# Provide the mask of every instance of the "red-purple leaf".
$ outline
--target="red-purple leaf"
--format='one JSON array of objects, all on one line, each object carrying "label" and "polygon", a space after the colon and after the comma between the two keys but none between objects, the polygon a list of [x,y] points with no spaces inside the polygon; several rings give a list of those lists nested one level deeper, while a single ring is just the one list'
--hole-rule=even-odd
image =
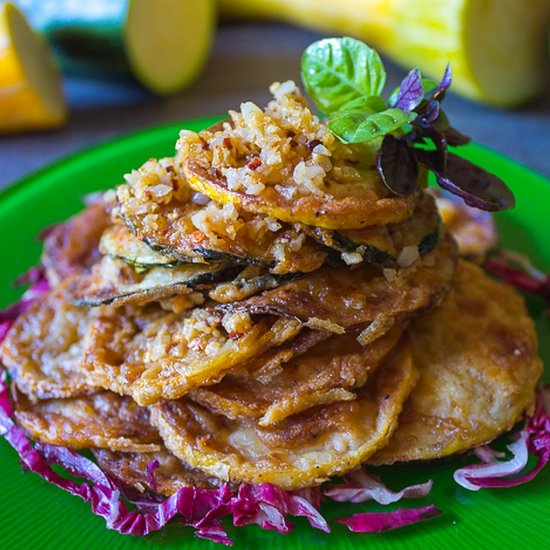
[{"label": "red-purple leaf", "polygon": [[434,172],[437,182],[441,187],[462,198],[466,204],[488,211],[496,211],[511,208],[515,205],[515,198],[511,191],[501,179],[470,162],[451,153],[447,154],[445,171],[439,167],[439,156],[432,151],[417,150],[417,159]]},{"label": "red-purple leaf", "polygon": [[444,99],[446,91],[449,89],[452,83],[452,72],[451,68],[450,63],[448,63],[445,70],[443,77],[439,84],[435,89],[431,91],[429,95],[431,99],[436,100],[440,102]]},{"label": "red-purple leaf", "polygon": [[414,192],[417,188],[418,166],[413,148],[406,141],[396,138],[391,135],[386,135],[377,154],[377,170],[382,180],[388,189],[398,196],[407,196]]},{"label": "red-purple leaf", "polygon": [[398,108],[409,113],[419,105],[423,98],[424,94],[420,72],[418,68],[415,69],[411,70],[402,82],[394,98],[390,103],[391,108],[392,107]]}]

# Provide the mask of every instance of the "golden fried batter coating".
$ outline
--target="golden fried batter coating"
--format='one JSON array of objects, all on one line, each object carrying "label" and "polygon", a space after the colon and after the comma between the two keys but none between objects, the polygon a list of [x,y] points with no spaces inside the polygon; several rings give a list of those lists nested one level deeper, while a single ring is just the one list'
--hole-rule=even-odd
[{"label": "golden fried batter coating", "polygon": [[218,478],[229,481],[255,483],[270,482],[288,491],[320,484],[330,476],[346,472],[362,463],[388,440],[396,426],[399,413],[416,380],[416,372],[412,364],[409,344],[405,340],[357,394],[357,399],[314,408],[288,418],[274,426],[263,428],[250,419],[230,420],[223,416],[214,414],[187,399],[161,402],[151,406],[151,422],[158,428],[167,448],[186,463]]},{"label": "golden fried batter coating", "polygon": [[[93,449],[92,451],[100,468],[111,477],[127,486],[132,487],[141,492],[150,491],[167,496],[171,495],[183,487],[207,488],[215,488],[220,486],[221,482],[214,478],[210,478],[200,471],[192,469],[184,464],[161,445],[161,450],[156,452],[122,452],[105,449]],[[151,462],[155,462],[159,465],[152,470],[151,477],[147,473],[147,467]]]},{"label": "golden fried batter coating", "polygon": [[87,331],[89,323],[87,311],[77,307],[68,302],[65,297],[65,284],[34,302],[27,311],[20,315],[14,323],[0,349],[0,358],[19,390],[27,395],[31,400],[42,399],[72,397],[95,392],[99,387],[87,379],[79,364],[82,353],[81,341]]},{"label": "golden fried batter coating", "polygon": [[268,317],[252,318],[244,312],[224,313],[218,310],[196,308],[188,316],[167,314],[152,306],[143,310],[128,308],[121,309],[106,307],[99,309],[94,315],[84,345],[84,368],[88,370],[91,378],[107,389],[131,396],[141,405],[148,405],[162,398],[175,400],[197,386],[216,382],[230,369],[261,353],[272,346],[280,345],[297,334],[302,328],[301,323],[291,319]]},{"label": "golden fried batter coating", "polygon": [[357,341],[356,334],[335,335],[319,343],[304,354],[298,356],[286,363],[280,373],[264,383],[251,377],[247,380],[233,377],[230,373],[216,385],[198,388],[190,393],[190,398],[214,412],[235,420],[244,416],[258,418],[259,426],[268,426],[311,407],[355,399],[356,395],[351,390],[362,386],[397,343],[402,333],[402,327],[396,327],[388,333],[366,347],[361,346]]},{"label": "golden fried batter coating", "polygon": [[103,232],[110,223],[110,205],[100,200],[89,205],[86,209],[67,221],[54,227],[45,239],[42,257],[42,263],[45,267],[48,280],[53,287],[63,280],[72,275],[89,269],[100,257],[98,249],[99,241]]},{"label": "golden fried batter coating", "polygon": [[366,265],[360,265],[350,271],[350,267],[324,268],[301,278],[282,285],[275,289],[251,298],[233,306],[250,312],[292,316],[304,321],[320,319],[330,331],[329,323],[336,325],[333,329],[341,328],[348,329],[370,323],[369,327],[361,334],[360,341],[365,344],[373,341],[395,323],[426,312],[439,303],[449,290],[452,284],[457,256],[456,246],[451,237],[446,236],[434,251],[412,265],[391,274]]},{"label": "golden fried batter coating", "polygon": [[28,431],[34,440],[55,445],[61,445],[76,449],[98,447],[122,451],[149,452],[158,450],[159,433],[149,424],[149,412],[144,408],[140,407],[129,398],[120,396],[110,392],[103,392],[89,396],[78,398],[45,400],[33,405],[20,395],[16,400],[15,415],[17,422]]},{"label": "golden fried batter coating", "polygon": [[536,384],[542,372],[542,365],[537,353],[537,339],[533,323],[526,310],[523,300],[511,287],[491,279],[477,266],[469,262],[460,261],[455,286],[446,300],[428,315],[414,320],[410,329],[414,362],[420,373],[420,379],[406,404],[399,421],[399,426],[388,446],[383,449],[371,460],[375,463],[390,463],[401,461],[435,459],[466,450],[493,440],[502,433],[512,428],[534,401]]}]

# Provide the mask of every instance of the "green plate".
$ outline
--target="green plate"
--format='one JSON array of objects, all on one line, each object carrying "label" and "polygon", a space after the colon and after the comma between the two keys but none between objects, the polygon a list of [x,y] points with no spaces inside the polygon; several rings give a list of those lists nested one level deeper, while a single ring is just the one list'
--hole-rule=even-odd
[{"label": "green plate", "polygon": [[[451,473],[462,464],[459,459],[440,464],[382,469],[382,477],[394,488],[432,478],[435,483],[431,494],[426,499],[404,502],[405,506],[414,507],[434,503],[444,511],[443,515],[424,523],[377,535],[351,534],[342,526],[334,523],[332,534],[325,534],[311,529],[305,521],[297,520],[295,531],[285,536],[263,531],[255,526],[229,530],[237,548],[349,549],[358,548],[415,548],[430,549],[475,547],[480,548],[548,548],[550,537],[550,466],[529,484],[515,489],[485,490],[473,493],[456,486]],[[76,155],[30,177],[0,195],[0,257],[2,261],[0,277],[0,307],[17,298],[19,291],[9,286],[14,278],[38,261],[41,247],[35,236],[47,225],[66,218],[81,208],[80,198],[84,194],[121,183],[123,174],[150,158],[171,155],[180,127],[198,130],[210,124],[214,120],[200,120],[146,131]],[[7,549],[50,548],[122,548],[203,549],[220,547],[193,537],[190,529],[175,525],[145,538],[125,537],[106,529],[104,520],[92,515],[89,505],[48,484],[34,474],[22,472],[14,451],[2,440],[0,444],[0,545]],[[473,144],[460,149],[464,155],[504,178],[515,191],[518,207],[513,211],[497,215],[504,246],[526,253],[541,268],[550,269],[549,222],[550,183],[542,177],[507,159],[477,145]],[[550,363],[550,320],[542,315],[543,305],[541,301],[529,299],[530,310],[537,320],[543,358]],[[322,511],[329,520],[361,511],[383,509],[369,504],[350,505],[326,503]]]}]

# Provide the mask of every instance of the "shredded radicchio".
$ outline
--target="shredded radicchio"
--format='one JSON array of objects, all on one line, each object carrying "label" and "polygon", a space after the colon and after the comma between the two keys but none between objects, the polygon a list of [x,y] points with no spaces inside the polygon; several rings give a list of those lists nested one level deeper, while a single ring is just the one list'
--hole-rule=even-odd
[{"label": "shredded radicchio", "polygon": [[[524,428],[514,436],[514,441],[507,447],[512,456],[509,460],[503,460],[503,454],[493,450],[489,447],[485,446],[475,453],[481,462],[463,467],[454,473],[454,480],[464,488],[474,491],[484,488],[505,488],[517,486],[531,481],[550,460],[550,385],[545,385],[539,389],[535,414],[527,420]],[[530,452],[537,458],[536,464],[531,470],[521,474],[527,466]]]},{"label": "shredded radicchio", "polygon": [[536,269],[525,256],[508,250],[501,249],[494,253],[485,261],[484,266],[486,270],[500,278],[507,283],[519,289],[542,297],[546,302],[550,311],[550,276]]},{"label": "shredded radicchio", "polygon": [[356,469],[345,476],[346,483],[333,485],[326,489],[324,494],[328,497],[339,502],[347,502],[358,503],[373,500],[380,504],[385,505],[393,503],[405,498],[420,498],[429,494],[433,484],[432,479],[426,482],[421,484],[409,486],[398,492],[393,492],[382,483],[379,477],[367,474],[364,469]]},{"label": "shredded radicchio", "polygon": [[362,533],[379,533],[412,524],[438,516],[442,513],[435,505],[429,505],[425,507],[409,509],[400,509],[389,512],[374,513],[370,512],[356,514],[350,517],[337,520],[338,522],[347,526],[350,531]]}]

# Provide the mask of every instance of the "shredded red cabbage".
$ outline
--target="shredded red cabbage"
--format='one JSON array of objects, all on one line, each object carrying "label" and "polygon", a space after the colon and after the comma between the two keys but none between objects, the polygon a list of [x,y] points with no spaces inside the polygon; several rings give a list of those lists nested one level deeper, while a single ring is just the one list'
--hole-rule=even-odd
[{"label": "shredded red cabbage", "polygon": [[356,514],[348,518],[337,519],[337,521],[347,526],[350,531],[362,533],[379,533],[420,522],[437,516],[442,513],[435,505],[429,505],[425,507],[412,509],[399,509],[391,512],[373,513],[364,513]]},{"label": "shredded red cabbage", "polygon": [[358,503],[373,500],[383,505],[391,504],[405,498],[420,498],[429,494],[433,484],[432,479],[422,484],[414,485],[405,488],[398,492],[393,492],[382,483],[379,477],[367,474],[364,469],[359,468],[345,475],[346,483],[333,485],[326,489],[324,494],[328,497],[339,502],[347,502]]},{"label": "shredded red cabbage", "polygon": [[233,522],[235,526],[240,526],[255,523],[266,529],[276,530],[282,533],[286,533],[293,529],[293,525],[285,519],[286,515],[306,517],[312,527],[325,531],[330,532],[329,526],[314,504],[305,498],[305,494],[286,492],[277,487],[270,484],[251,485],[243,483],[239,488],[237,496],[232,500]]},{"label": "shredded red cabbage", "polygon": [[[468,465],[458,470],[454,474],[455,481],[464,488],[474,491],[484,488],[505,488],[517,486],[531,481],[550,460],[550,386],[546,385],[539,388],[535,414],[527,419],[525,427],[515,436],[515,440],[507,447],[512,456],[509,460],[501,460],[502,454],[484,446],[482,453],[477,451],[476,455],[482,463]],[[530,451],[537,459],[536,465],[529,471],[517,476],[526,469]]]},{"label": "shredded red cabbage", "polygon": [[502,279],[505,282],[521,290],[538,295],[545,299],[550,309],[550,276],[536,269],[525,256],[508,250],[500,250],[493,254],[485,261],[484,266],[486,270]]}]

